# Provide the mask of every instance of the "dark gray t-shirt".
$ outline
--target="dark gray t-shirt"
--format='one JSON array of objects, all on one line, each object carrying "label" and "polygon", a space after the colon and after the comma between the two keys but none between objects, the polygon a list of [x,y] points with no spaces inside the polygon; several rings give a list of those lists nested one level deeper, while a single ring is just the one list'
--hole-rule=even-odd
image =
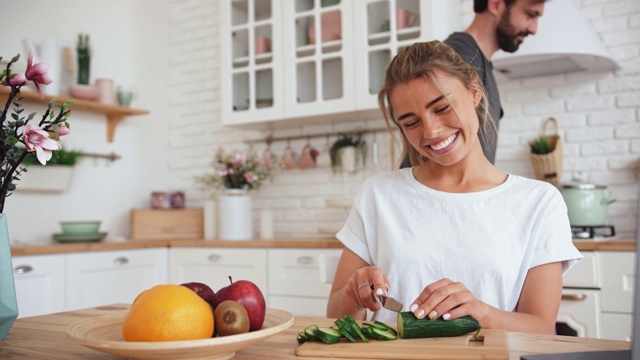
[{"label": "dark gray t-shirt", "polygon": [[[468,63],[475,69],[486,90],[489,106],[489,113],[495,124],[495,133],[489,126],[487,134],[481,126],[479,130],[479,136],[484,154],[491,163],[495,162],[497,142],[497,131],[499,127],[499,122],[503,115],[498,87],[493,72],[493,64],[485,57],[474,38],[470,34],[463,32],[455,32],[448,37],[444,42],[451,47]],[[407,167],[411,166],[408,156],[402,163],[401,168]]]}]

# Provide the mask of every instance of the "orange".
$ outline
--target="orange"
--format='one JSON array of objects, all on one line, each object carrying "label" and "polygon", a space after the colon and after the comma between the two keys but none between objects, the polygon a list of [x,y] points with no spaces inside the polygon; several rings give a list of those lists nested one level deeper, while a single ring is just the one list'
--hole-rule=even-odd
[{"label": "orange", "polygon": [[203,339],[212,337],[214,329],[214,318],[211,306],[192,290],[186,287],[177,285],[158,285],[140,293],[136,298],[123,322],[123,336],[126,341],[170,341]]}]

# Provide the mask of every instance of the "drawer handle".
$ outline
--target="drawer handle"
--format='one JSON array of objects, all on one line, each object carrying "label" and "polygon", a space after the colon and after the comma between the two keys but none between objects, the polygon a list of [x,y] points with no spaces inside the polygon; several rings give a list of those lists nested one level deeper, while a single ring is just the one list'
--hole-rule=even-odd
[{"label": "drawer handle", "polygon": [[126,265],[129,261],[126,257],[119,257],[114,260],[114,264],[118,266]]},{"label": "drawer handle", "polygon": [[310,256],[299,256],[297,260],[298,263],[304,265],[308,265],[313,263],[313,258]]},{"label": "drawer handle", "polygon": [[15,267],[14,272],[17,274],[24,274],[33,271],[33,267],[29,265],[21,265]]},{"label": "drawer handle", "polygon": [[221,261],[222,257],[221,255],[217,254],[212,254],[208,256],[208,260],[211,262],[217,262]]},{"label": "drawer handle", "polygon": [[561,300],[576,301],[584,301],[587,297],[587,295],[585,294],[562,294],[561,299]]}]

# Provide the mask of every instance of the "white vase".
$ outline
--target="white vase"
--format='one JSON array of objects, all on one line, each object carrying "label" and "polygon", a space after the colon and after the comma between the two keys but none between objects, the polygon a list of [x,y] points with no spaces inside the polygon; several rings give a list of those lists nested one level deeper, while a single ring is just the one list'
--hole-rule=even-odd
[{"label": "white vase", "polygon": [[252,200],[245,190],[241,189],[225,189],[224,194],[219,197],[218,202],[218,226],[219,238],[222,240],[249,240],[253,238],[252,219]]}]

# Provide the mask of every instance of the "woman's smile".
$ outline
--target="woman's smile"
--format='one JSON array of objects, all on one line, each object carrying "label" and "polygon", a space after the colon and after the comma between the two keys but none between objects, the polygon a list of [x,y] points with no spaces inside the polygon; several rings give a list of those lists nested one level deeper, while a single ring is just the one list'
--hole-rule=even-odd
[{"label": "woman's smile", "polygon": [[459,132],[456,132],[443,140],[433,144],[427,145],[431,150],[437,153],[442,153],[450,150],[454,145],[454,143],[458,136]]}]

